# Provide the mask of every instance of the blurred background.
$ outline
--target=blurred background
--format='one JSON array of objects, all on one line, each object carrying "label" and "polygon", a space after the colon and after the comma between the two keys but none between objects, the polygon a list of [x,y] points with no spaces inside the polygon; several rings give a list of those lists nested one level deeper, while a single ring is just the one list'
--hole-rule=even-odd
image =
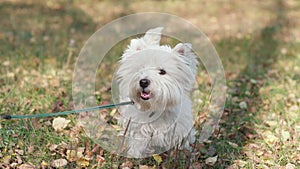
[{"label": "blurred background", "polygon": [[[136,1],[68,0],[25,0],[0,0],[0,114],[29,114],[54,112],[73,109],[72,98],[72,73],[80,50],[89,37],[101,27],[117,18],[139,12],[163,12],[179,16],[189,21],[205,33],[214,45],[223,63],[226,74],[228,89],[226,106],[218,129],[209,142],[195,145],[197,153],[193,162],[189,162],[186,152],[164,154],[151,158],[136,160],[117,157],[105,151],[86,137],[76,122],[76,116],[64,117],[72,121],[61,131],[54,131],[52,125],[53,118],[7,121],[0,120],[0,168],[28,167],[44,168],[59,167],[74,168],[78,167],[95,168],[193,168],[300,168],[300,91],[299,87],[300,75],[300,2],[296,0],[275,0],[271,1],[247,0],[214,0],[210,1],[194,0],[181,1],[173,0]],[[111,99],[110,89],[110,76],[105,79],[99,79],[96,96],[99,104],[107,104]],[[118,44],[108,55],[113,56],[108,65],[100,64],[103,75],[111,71],[111,64],[116,62],[127,44]],[[199,111],[194,125],[200,128],[205,118],[205,112]],[[207,77],[203,78],[199,77],[198,81],[208,85]],[[102,114],[111,114],[115,110],[103,110]],[[206,92],[210,87],[204,87]]]}]

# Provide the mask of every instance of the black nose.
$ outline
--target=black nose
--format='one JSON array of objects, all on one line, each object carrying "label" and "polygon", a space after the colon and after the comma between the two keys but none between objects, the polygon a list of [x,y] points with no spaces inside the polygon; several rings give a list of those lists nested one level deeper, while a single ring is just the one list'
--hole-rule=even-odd
[{"label": "black nose", "polygon": [[139,83],[142,88],[145,88],[149,86],[150,82],[150,80],[146,79],[141,79]]}]

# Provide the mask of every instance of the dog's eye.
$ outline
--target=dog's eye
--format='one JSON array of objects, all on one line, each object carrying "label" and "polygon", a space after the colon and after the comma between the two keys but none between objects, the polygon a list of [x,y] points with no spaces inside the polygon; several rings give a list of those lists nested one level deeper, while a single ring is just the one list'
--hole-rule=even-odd
[{"label": "dog's eye", "polygon": [[165,75],[166,73],[167,72],[163,69],[159,69],[159,74],[161,75]]}]

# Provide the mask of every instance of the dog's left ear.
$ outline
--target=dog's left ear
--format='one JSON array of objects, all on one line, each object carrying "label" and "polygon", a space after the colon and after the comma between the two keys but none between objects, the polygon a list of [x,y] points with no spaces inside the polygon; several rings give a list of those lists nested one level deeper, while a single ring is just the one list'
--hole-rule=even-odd
[{"label": "dog's left ear", "polygon": [[173,49],[173,51],[183,56],[186,56],[192,52],[192,44],[188,43],[180,43],[176,45]]},{"label": "dog's left ear", "polygon": [[173,49],[173,52],[178,55],[182,57],[186,62],[188,66],[189,66],[194,70],[196,70],[197,65],[198,67],[199,62],[198,62],[196,54],[193,52],[192,48],[192,44],[188,43],[181,43],[177,44]]}]

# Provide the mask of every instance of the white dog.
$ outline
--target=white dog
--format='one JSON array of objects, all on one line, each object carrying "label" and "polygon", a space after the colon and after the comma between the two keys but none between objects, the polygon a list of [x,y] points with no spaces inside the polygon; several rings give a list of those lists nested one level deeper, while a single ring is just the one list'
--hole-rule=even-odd
[{"label": "white dog", "polygon": [[130,44],[123,54],[121,59],[119,68],[116,74],[119,87],[120,101],[126,101],[131,100],[135,103],[132,105],[124,106],[119,109],[121,116],[118,122],[124,129],[122,133],[124,140],[123,148],[127,156],[134,157],[144,157],[152,155],[154,153],[159,153],[166,151],[175,146],[181,147],[189,147],[190,143],[194,143],[195,139],[195,131],[193,128],[192,103],[190,99],[190,93],[194,85],[197,71],[198,63],[196,56],[192,51],[191,44],[185,43],[179,43],[173,49],[168,46],[161,46],[160,43],[162,27],[151,29],[147,31],[144,37],[131,40]]}]

